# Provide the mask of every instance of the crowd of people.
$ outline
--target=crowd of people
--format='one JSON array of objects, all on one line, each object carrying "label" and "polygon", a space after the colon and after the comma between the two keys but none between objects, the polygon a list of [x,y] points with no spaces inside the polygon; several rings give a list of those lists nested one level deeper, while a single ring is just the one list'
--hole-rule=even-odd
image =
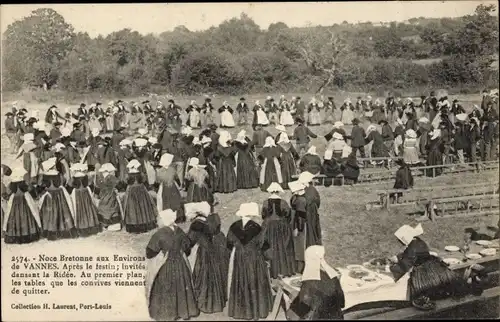
[{"label": "crowd of people", "polygon": [[[234,111],[226,101],[220,109],[220,130],[214,122],[213,107],[208,97],[200,108],[194,100],[186,110],[188,117],[183,125],[180,107],[171,99],[166,107],[159,103],[154,109],[149,102],[133,103],[128,110],[123,101],[111,102],[106,110],[97,102],[88,108],[82,103],[76,113],[59,113],[57,106],[51,106],[44,119],[15,106],[6,116],[5,129],[18,165],[2,165],[2,234],[6,243],[30,243],[45,237],[50,240],[90,236],[105,231],[125,230],[130,233],[145,233],[158,227],[147,247],[145,256],[153,261],[148,292],[149,314],[157,320],[188,318],[204,313],[221,312],[228,301],[228,316],[241,319],[265,318],[273,308],[270,278],[303,273],[302,293],[291,307],[295,315],[301,318],[311,313],[317,317],[339,318],[341,314],[343,294],[337,279],[338,273],[324,261],[319,216],[320,196],[313,183],[314,177],[322,172],[327,178],[325,185],[329,186],[338,174],[342,174],[347,182],[356,183],[360,170],[356,154],[365,157],[365,147],[370,146],[369,156],[382,157],[388,168],[390,156],[402,156],[395,184],[404,186],[413,184],[408,175],[408,167],[425,161],[427,165],[441,165],[456,160],[460,163],[477,160],[477,147],[482,160],[496,160],[498,136],[498,91],[484,91],[481,107],[475,106],[469,115],[456,99],[451,105],[446,97],[423,97],[419,105],[390,96],[384,101],[359,98],[354,105],[347,99],[337,111],[333,98],[312,101],[306,106],[298,96],[289,102],[283,95],[278,104],[269,96],[263,106],[257,100],[253,109],[252,135],[242,129],[233,141],[228,129],[248,122],[250,110],[243,97],[236,107],[237,123],[233,118]],[[225,235],[220,229],[220,217],[213,211],[217,201],[215,194],[257,188],[270,193],[260,208],[257,203],[243,204],[237,214],[241,219],[233,223]],[[318,137],[310,127],[322,123],[321,110],[325,121],[333,124],[331,131],[323,137],[328,143],[322,159],[310,139]],[[308,302],[309,311],[304,309],[304,298],[319,296],[317,291],[323,289],[332,299],[330,305]],[[194,245],[198,245],[195,265],[192,272],[185,260]],[[413,257],[396,261],[404,264],[404,273],[418,260]],[[419,284],[412,298],[429,297],[429,292],[421,290]],[[286,189],[291,189],[292,197],[288,203],[280,195]],[[187,233],[176,225],[186,221],[192,222]],[[265,128],[273,123],[278,133],[274,138]],[[327,288],[316,282],[325,278],[331,281]],[[418,254],[425,248],[421,242],[415,242]],[[264,223],[260,226],[252,217],[261,217]],[[194,136],[193,129],[203,127],[200,134]],[[288,134],[287,126],[295,125],[292,134]],[[344,125],[354,125],[347,135]],[[360,119],[370,123],[365,130]],[[4,185],[4,176],[9,177],[10,184]],[[449,272],[445,271],[446,282],[450,282]]]}]

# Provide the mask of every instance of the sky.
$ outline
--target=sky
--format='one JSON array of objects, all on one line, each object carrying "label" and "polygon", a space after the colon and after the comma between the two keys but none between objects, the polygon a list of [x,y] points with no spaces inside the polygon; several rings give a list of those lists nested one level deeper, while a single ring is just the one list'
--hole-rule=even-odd
[{"label": "sky", "polygon": [[327,26],[345,21],[353,23],[358,22],[402,21],[421,16],[434,18],[449,17],[458,17],[473,13],[475,8],[481,3],[498,5],[496,1],[463,1],[407,1],[369,2],[329,2],[235,3],[168,3],[130,4],[70,4],[2,5],[0,9],[0,26],[2,33],[6,30],[7,26],[13,22],[27,16],[34,10],[40,8],[52,8],[62,15],[68,23],[72,24],[76,31],[87,32],[92,38],[100,34],[104,35],[126,28],[138,31],[142,34],[153,33],[158,34],[165,31],[170,31],[178,25],[183,25],[192,31],[204,30],[218,25],[225,20],[237,17],[244,12],[254,20],[262,29],[266,29],[273,22],[282,21],[290,27],[300,27],[310,25],[320,25]]}]

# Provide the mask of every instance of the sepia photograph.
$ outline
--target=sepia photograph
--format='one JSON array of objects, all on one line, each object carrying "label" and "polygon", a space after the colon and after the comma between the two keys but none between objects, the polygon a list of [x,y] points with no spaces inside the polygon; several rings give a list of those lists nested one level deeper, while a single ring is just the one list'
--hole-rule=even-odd
[{"label": "sepia photograph", "polygon": [[498,1],[371,1],[210,3],[16,4],[0,5],[1,53],[1,312],[3,321],[112,321],[367,320],[500,319],[499,34]]}]

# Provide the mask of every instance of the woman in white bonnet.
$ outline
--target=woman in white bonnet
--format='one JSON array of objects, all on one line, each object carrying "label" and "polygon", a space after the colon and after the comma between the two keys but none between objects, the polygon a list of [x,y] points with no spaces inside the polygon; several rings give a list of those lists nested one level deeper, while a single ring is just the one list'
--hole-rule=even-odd
[{"label": "woman in white bonnet", "polygon": [[268,268],[264,254],[269,248],[269,244],[262,241],[262,229],[260,225],[252,219],[260,216],[259,207],[256,203],[243,203],[240,207],[236,214],[240,218],[231,225],[228,231],[227,237],[228,249],[232,251],[229,265],[228,284],[228,291],[229,298],[228,307],[228,315],[230,318],[252,320],[265,319],[271,311],[273,302],[270,282]]},{"label": "woman in white bonnet", "polygon": [[217,171],[215,192],[224,193],[230,193],[236,191],[237,189],[236,173],[235,168],[236,164],[235,155],[237,151],[231,142],[231,136],[229,132],[221,130],[218,142],[217,148],[214,155]]},{"label": "woman in white bonnet", "polygon": [[276,278],[280,275],[285,277],[294,275],[296,271],[295,254],[294,254],[292,230],[291,219],[291,209],[287,202],[278,195],[284,192],[283,188],[278,183],[274,182],[268,187],[269,197],[263,202],[262,209],[262,217],[264,221],[262,225],[264,240],[268,242],[271,248],[270,271],[271,278]]},{"label": "woman in white bonnet", "polygon": [[408,284],[409,292],[409,299],[414,306],[426,308],[432,301],[449,297],[465,294],[469,289],[462,276],[453,271],[438,257],[430,254],[428,245],[418,236],[423,235],[423,229],[420,223],[415,228],[408,225],[404,225],[397,230],[395,235],[398,239],[405,247],[404,251],[391,259],[392,264],[389,268],[393,274],[396,281],[409,272],[409,280]]},{"label": "woman in white bonnet", "polygon": [[258,172],[256,166],[256,162],[255,157],[252,151],[253,147],[253,143],[246,135],[246,130],[241,130],[238,134],[236,140],[234,141],[234,145],[237,151],[235,155],[236,163],[236,180],[238,189],[250,189],[258,187],[259,183],[258,179]]},{"label": "woman in white bonnet", "polygon": [[100,167],[99,171],[102,175],[96,184],[95,192],[99,200],[97,209],[99,218],[102,225],[107,231],[117,231],[121,230],[121,223],[124,215],[122,206],[116,189],[119,183],[119,181],[115,175],[116,169],[111,163],[106,163]]},{"label": "woman in white bonnet", "polygon": [[345,299],[344,292],[340,283],[338,271],[329,265],[325,259],[325,250],[323,246],[315,245],[307,248],[305,252],[305,267],[302,276],[302,282],[298,296],[294,298],[287,313],[287,320],[344,320],[343,309],[345,305]]},{"label": "woman in white bonnet", "polygon": [[[39,240],[42,234],[41,222],[38,208],[29,192],[29,188],[23,178],[27,171],[21,167],[16,167],[11,171],[10,176],[11,180],[8,191],[4,191],[4,186],[2,181],[2,194],[6,193],[2,197],[7,199],[7,206],[4,214],[4,206],[2,203],[2,235],[6,244],[24,244],[34,242]],[[2,178],[4,173],[4,166],[2,163]]]},{"label": "woman in white bonnet", "polygon": [[192,249],[193,253],[189,255],[195,258],[192,275],[195,297],[201,312],[210,314],[211,313],[222,312],[226,304],[227,298],[227,274],[229,255],[226,238],[220,229],[220,217],[216,214],[211,214],[211,206],[206,202],[201,202],[197,203],[189,203],[184,205],[187,219],[191,222],[188,233],[187,232],[191,247],[198,246]]},{"label": "woman in white bonnet", "polygon": [[175,224],[177,216],[175,212],[169,209],[166,209],[158,214],[157,218],[159,229],[154,233],[149,241],[145,251],[148,264],[146,275],[146,292],[149,314],[152,319],[159,321],[167,321],[181,319],[186,320],[199,315],[200,311],[197,304],[194,291],[190,267],[187,257],[190,254],[191,246],[190,240],[184,231]]}]

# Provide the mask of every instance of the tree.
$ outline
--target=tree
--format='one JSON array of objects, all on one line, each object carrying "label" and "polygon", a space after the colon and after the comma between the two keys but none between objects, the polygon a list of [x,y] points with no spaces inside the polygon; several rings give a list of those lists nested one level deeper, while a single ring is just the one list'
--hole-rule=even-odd
[{"label": "tree", "polygon": [[271,23],[268,28],[268,32],[275,32],[283,30],[288,29],[288,27],[285,23],[280,21],[281,22]]},{"label": "tree", "polygon": [[[298,46],[302,58],[313,72],[322,74],[325,78],[321,86],[317,89],[316,94],[323,92],[324,88],[330,85],[334,80],[338,72],[341,62],[349,52],[347,43],[335,34],[330,29],[316,28],[308,28],[301,42]],[[329,35],[326,42],[325,39],[325,33]]]},{"label": "tree", "polygon": [[6,60],[5,65],[7,73],[12,68],[17,69],[16,64],[21,65],[23,82],[27,83],[43,84],[48,89],[57,83],[58,68],[61,61],[72,48],[72,42],[75,35],[72,26],[66,22],[62,16],[52,9],[42,8],[33,11],[30,16],[15,22],[8,26],[5,35],[5,42]]}]

